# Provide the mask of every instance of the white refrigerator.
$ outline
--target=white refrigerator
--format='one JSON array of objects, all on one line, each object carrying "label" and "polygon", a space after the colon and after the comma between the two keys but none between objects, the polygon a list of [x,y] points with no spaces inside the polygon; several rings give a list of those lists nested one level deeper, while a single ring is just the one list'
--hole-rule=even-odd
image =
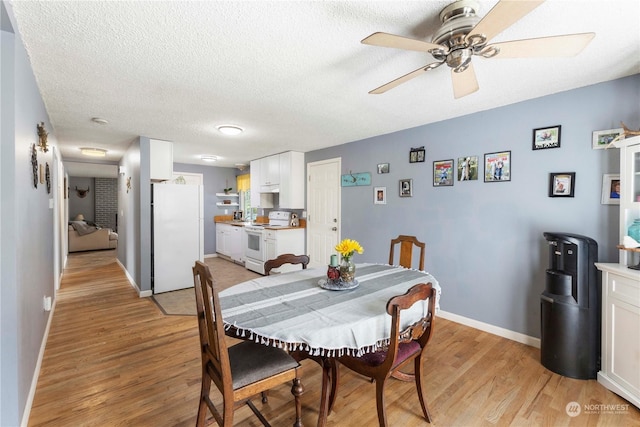
[{"label": "white refrigerator", "polygon": [[154,183],[152,197],[152,281],[154,294],[193,287],[193,279],[192,268],[197,260],[202,261],[204,257],[203,208],[203,190],[201,185],[166,184]]}]

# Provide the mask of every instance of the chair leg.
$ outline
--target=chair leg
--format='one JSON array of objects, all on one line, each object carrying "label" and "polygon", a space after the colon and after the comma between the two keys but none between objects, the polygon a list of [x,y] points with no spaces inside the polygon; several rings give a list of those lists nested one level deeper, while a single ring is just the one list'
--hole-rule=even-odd
[{"label": "chair leg", "polygon": [[379,424],[380,427],[387,427],[387,423],[385,406],[384,399],[384,389],[386,381],[386,377],[381,379],[376,379],[376,401]]},{"label": "chair leg", "polygon": [[335,359],[331,359],[332,376],[331,381],[331,389],[330,393],[329,402],[328,413],[331,413],[334,404],[336,399],[339,379],[339,363]]},{"label": "chair leg", "polygon": [[301,406],[300,397],[304,392],[304,388],[299,378],[294,378],[293,383],[291,391],[294,397],[296,414],[296,419],[293,425],[295,427],[303,427],[302,420],[302,411]]},{"label": "chair leg", "polygon": [[430,414],[423,394],[422,373],[422,358],[418,356],[415,360],[415,382],[418,394],[418,397],[425,417],[428,422],[431,423],[432,419]]},{"label": "chair leg", "polygon": [[203,427],[205,424],[207,413],[208,408],[207,401],[206,397],[208,397],[210,392],[211,380],[206,373],[203,373],[200,396],[199,405],[196,422],[196,427]]}]

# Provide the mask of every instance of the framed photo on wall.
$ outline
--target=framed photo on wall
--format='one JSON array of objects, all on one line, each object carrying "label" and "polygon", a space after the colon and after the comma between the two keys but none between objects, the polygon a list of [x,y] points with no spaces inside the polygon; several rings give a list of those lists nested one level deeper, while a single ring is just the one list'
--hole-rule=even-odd
[{"label": "framed photo on wall", "polygon": [[413,179],[401,179],[399,182],[399,193],[400,197],[412,197],[412,187],[413,187],[412,183]]},{"label": "framed photo on wall", "polygon": [[511,180],[511,151],[502,151],[504,152],[487,153],[484,155],[485,171],[484,182],[505,182]]},{"label": "framed photo on wall", "polygon": [[378,174],[382,174],[389,173],[389,163],[381,163],[377,165],[377,172]]},{"label": "framed photo on wall", "polygon": [[549,127],[534,129],[533,132],[533,136],[532,149],[534,150],[554,148],[560,148],[561,126],[559,125]]},{"label": "framed photo on wall", "polygon": [[375,187],[374,190],[374,204],[386,204],[386,187]]},{"label": "framed photo on wall", "polygon": [[[615,128],[617,129],[612,129],[596,131],[593,132],[592,141],[592,149],[604,149],[616,138],[617,138],[624,133],[624,128]],[[624,136],[621,137],[624,138]]]},{"label": "framed photo on wall", "polygon": [[411,148],[410,152],[409,161],[410,163],[423,162],[425,161],[425,150],[424,146],[416,148]]},{"label": "framed photo on wall", "polygon": [[575,172],[564,172],[560,173],[549,173],[549,197],[574,197],[575,181]]},{"label": "framed photo on wall", "polygon": [[478,180],[478,156],[467,156],[458,158],[458,181]]},{"label": "framed photo on wall", "polygon": [[620,174],[604,174],[602,182],[601,204],[618,205],[620,204]]},{"label": "framed photo on wall", "polygon": [[449,160],[433,161],[433,186],[453,186],[454,182],[454,163],[453,158]]}]

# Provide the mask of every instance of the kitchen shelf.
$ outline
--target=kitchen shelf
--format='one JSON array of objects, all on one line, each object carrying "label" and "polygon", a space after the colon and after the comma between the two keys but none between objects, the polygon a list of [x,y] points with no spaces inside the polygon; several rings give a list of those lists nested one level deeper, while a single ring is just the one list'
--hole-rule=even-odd
[{"label": "kitchen shelf", "polygon": [[240,195],[237,193],[216,193],[216,196],[221,197],[237,197]]},{"label": "kitchen shelf", "polygon": [[239,203],[229,203],[217,202],[216,205],[220,207],[235,207],[239,206]]}]

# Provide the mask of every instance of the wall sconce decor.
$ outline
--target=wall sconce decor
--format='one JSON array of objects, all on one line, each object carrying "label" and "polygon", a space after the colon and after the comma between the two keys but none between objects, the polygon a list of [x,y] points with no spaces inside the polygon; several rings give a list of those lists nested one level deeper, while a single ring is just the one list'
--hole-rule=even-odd
[{"label": "wall sconce decor", "polygon": [[37,125],[37,132],[39,137],[39,141],[38,145],[40,149],[44,152],[48,152],[47,140],[48,134],[44,127],[44,122],[42,122]]},{"label": "wall sconce decor", "polygon": [[86,196],[90,191],[90,187],[89,187],[85,190],[79,189],[76,185],[75,190],[79,198],[85,198]]},{"label": "wall sconce decor", "polygon": [[36,144],[32,144],[31,155],[31,161],[33,180],[34,187],[37,188],[38,182],[38,168],[37,153]]}]

